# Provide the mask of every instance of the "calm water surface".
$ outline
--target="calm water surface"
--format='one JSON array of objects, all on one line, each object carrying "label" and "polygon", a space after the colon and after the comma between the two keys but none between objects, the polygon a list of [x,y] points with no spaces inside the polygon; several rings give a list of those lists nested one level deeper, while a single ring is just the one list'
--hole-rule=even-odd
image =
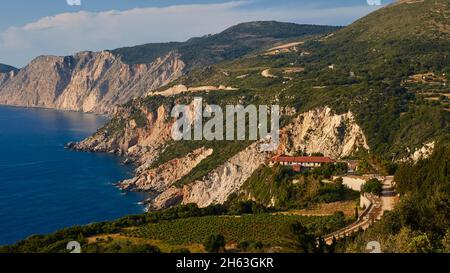
[{"label": "calm water surface", "polygon": [[75,225],[107,220],[113,220],[128,214],[143,213],[143,207],[138,204],[145,197],[136,193],[125,193],[112,186],[114,182],[128,178],[132,175],[132,167],[122,165],[120,158],[111,155],[77,152],[64,149],[64,143],[81,140],[94,132],[106,122],[106,118],[88,114],[62,112],[51,110],[17,108],[0,106],[0,245],[14,243],[33,234],[43,234],[52,232],[58,229]]}]

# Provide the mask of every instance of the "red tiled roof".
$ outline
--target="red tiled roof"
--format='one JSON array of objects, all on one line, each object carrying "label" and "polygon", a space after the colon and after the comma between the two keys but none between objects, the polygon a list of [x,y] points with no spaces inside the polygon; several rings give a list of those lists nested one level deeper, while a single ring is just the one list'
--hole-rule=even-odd
[{"label": "red tiled roof", "polygon": [[280,156],[276,156],[271,159],[271,162],[284,162],[303,163],[334,163],[335,161],[328,157],[300,157]]}]

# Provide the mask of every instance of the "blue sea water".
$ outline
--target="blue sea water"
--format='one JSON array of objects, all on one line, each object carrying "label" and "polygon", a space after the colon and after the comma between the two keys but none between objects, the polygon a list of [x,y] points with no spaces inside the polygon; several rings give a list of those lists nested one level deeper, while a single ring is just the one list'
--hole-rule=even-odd
[{"label": "blue sea water", "polygon": [[94,115],[41,109],[29,109],[0,106],[0,245],[10,244],[34,234],[46,234],[61,228],[100,221],[116,219],[129,214],[142,213],[144,208],[138,204],[145,197],[139,194],[122,192],[112,184],[132,176],[132,167],[121,164],[121,159],[112,155],[78,152],[65,149],[64,145],[69,142],[81,140],[94,132],[106,122],[106,118]]}]

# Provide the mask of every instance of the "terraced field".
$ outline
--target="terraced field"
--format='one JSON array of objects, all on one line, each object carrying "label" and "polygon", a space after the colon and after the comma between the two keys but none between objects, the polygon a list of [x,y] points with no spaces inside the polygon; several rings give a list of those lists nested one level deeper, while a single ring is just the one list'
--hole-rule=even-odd
[{"label": "terraced field", "polygon": [[257,214],[255,215],[229,216],[210,216],[181,219],[170,221],[164,221],[153,224],[147,224],[141,227],[125,232],[124,235],[136,238],[143,238],[153,240],[158,240],[175,245],[180,245],[202,243],[207,237],[213,234],[222,234],[228,242],[232,241],[236,243],[246,241],[260,242],[265,245],[278,246],[283,244],[283,239],[290,225],[295,222],[300,222],[319,235],[331,230],[338,228],[341,224],[336,225],[339,217],[334,216],[324,217],[311,217],[291,215]]}]

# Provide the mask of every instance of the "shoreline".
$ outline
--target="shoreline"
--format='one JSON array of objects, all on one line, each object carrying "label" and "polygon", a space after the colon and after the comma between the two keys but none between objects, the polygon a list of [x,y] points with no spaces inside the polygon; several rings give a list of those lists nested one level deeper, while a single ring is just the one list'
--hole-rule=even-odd
[{"label": "shoreline", "polygon": [[[15,203],[22,199],[21,205],[14,207],[10,204],[4,203],[2,210],[6,217],[0,228],[10,229],[1,239],[6,245],[23,240],[34,234],[49,234],[55,230],[78,225],[113,220],[132,214],[143,214],[147,208],[142,203],[148,197],[141,193],[121,192],[116,185],[122,180],[132,178],[135,172],[135,166],[127,166],[126,158],[116,154],[92,155],[83,155],[72,150],[67,150],[67,142],[71,140],[80,141],[92,135],[108,121],[100,116],[81,112],[70,111],[75,114],[65,114],[69,111],[32,107],[25,107],[0,104],[2,129],[7,134],[2,134],[5,144],[10,142],[3,151],[3,162],[19,163],[31,161],[46,163],[29,166],[20,166],[14,169],[5,166],[0,168],[0,180],[5,192]],[[16,183],[6,183],[13,180]]]},{"label": "shoreline", "polygon": [[64,109],[54,108],[39,106],[26,106],[20,105],[6,104],[0,103],[0,107],[11,108],[28,109],[32,109],[49,111],[53,111],[69,113],[75,113],[91,115],[107,118],[110,120],[112,118],[111,115],[92,112],[86,112],[74,110]]}]

